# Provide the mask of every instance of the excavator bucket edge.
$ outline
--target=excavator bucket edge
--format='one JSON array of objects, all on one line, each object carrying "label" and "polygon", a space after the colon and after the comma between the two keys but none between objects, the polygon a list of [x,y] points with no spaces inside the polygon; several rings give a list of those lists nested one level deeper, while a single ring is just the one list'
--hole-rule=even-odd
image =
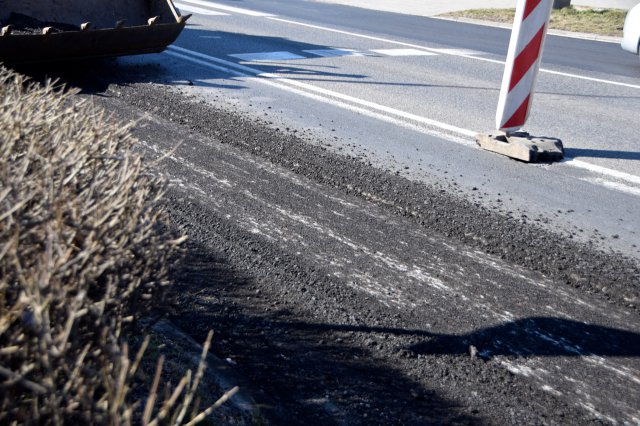
[{"label": "excavator bucket edge", "polygon": [[[0,37],[0,62],[15,64],[60,61],[98,57],[109,57],[160,52],[176,40],[184,28],[190,15],[181,16],[170,0],[64,0],[65,7],[53,9],[50,4],[45,7],[41,6],[43,0],[8,0],[9,9],[1,10],[0,16],[2,31]],[[84,10],[76,6],[82,3],[86,5]]]}]

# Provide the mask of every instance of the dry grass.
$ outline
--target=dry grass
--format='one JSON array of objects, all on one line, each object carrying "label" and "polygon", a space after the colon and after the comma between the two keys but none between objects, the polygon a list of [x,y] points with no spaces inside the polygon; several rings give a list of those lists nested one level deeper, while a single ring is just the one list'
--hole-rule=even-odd
[{"label": "dry grass", "polygon": [[[626,14],[626,11],[618,9],[580,9],[572,7],[568,7],[557,10],[553,10],[550,22],[550,28],[560,30],[588,33],[612,36],[621,36]],[[506,23],[512,23],[515,15],[515,9],[476,9],[449,13],[441,16],[460,18],[460,17],[486,21]]]},{"label": "dry grass", "polygon": [[551,28],[577,32],[584,32],[602,35],[617,36],[622,36],[622,31],[626,15],[626,11],[617,9],[591,9],[579,10],[572,7],[568,7],[557,11],[553,11],[550,23]]},{"label": "dry grass", "polygon": [[473,9],[469,10],[450,12],[439,16],[445,17],[477,19],[475,20],[506,23],[512,23],[515,15],[515,9]]},{"label": "dry grass", "polygon": [[131,384],[140,364],[148,339],[132,354],[125,340],[136,319],[160,300],[167,282],[167,270],[179,249],[181,239],[175,239],[163,224],[163,213],[158,204],[163,192],[161,182],[146,169],[141,157],[132,151],[133,139],[127,127],[108,118],[89,103],[74,103],[73,92],[62,93],[49,84],[44,87],[27,83],[19,76],[2,69],[0,76],[0,424],[87,424],[120,425],[139,423],[151,425],[187,423],[202,419],[190,407],[204,367],[203,362],[192,380],[190,372],[172,389],[160,385],[162,359],[148,397],[133,401]]}]

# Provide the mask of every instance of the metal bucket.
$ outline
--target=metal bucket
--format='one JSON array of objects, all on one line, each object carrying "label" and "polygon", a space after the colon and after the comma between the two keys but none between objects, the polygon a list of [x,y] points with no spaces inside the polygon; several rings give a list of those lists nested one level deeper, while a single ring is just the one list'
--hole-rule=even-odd
[{"label": "metal bucket", "polygon": [[170,0],[4,0],[0,12],[0,26],[2,30],[0,37],[0,61],[8,63],[23,63],[55,61],[92,57],[110,57],[146,53],[159,52],[175,41],[183,29],[189,16],[181,16]]}]

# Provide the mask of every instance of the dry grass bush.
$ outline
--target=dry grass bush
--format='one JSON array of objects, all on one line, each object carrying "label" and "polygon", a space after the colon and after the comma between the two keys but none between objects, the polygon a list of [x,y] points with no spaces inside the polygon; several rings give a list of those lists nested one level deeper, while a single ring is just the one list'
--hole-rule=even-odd
[{"label": "dry grass bush", "polygon": [[80,103],[72,99],[74,91],[63,93],[50,83],[43,86],[27,83],[20,76],[2,69],[0,77],[0,424],[160,424],[185,422],[196,417],[194,413],[187,414],[201,371],[192,380],[190,371],[164,399],[159,398],[159,369],[146,401],[132,401],[131,383],[142,358],[148,339],[135,354],[130,354],[126,341],[126,332],[137,317],[159,300],[166,285],[167,268],[180,244],[162,225],[163,217],[158,203],[162,193],[159,180],[147,172],[140,156],[132,152],[133,139],[128,128],[107,117],[88,102]]}]

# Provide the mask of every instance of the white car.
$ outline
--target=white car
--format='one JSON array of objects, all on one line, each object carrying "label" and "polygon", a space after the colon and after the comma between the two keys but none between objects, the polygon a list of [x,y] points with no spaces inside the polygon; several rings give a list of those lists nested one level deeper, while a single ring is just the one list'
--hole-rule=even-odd
[{"label": "white car", "polygon": [[638,55],[640,47],[640,3],[629,10],[625,19],[623,34],[623,39],[621,45],[624,50]]}]

